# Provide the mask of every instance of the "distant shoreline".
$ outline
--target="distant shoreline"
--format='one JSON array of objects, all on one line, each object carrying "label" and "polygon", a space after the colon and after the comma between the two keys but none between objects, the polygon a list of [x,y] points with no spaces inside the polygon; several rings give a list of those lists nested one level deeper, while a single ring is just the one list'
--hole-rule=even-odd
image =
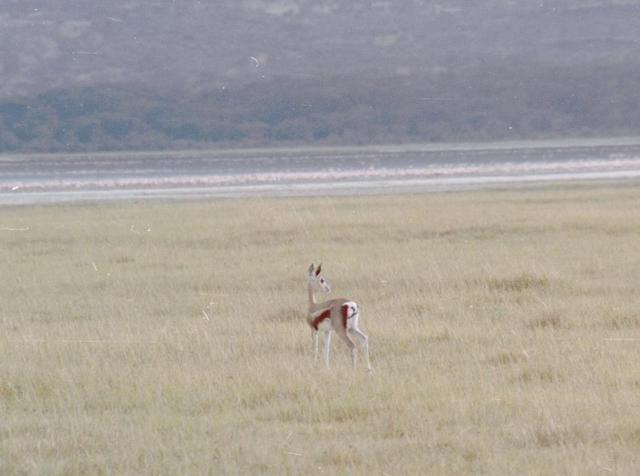
[{"label": "distant shoreline", "polygon": [[179,157],[183,156],[202,157],[226,155],[231,156],[251,156],[264,153],[285,155],[305,153],[318,154],[330,153],[341,154],[364,152],[422,152],[519,150],[520,149],[531,150],[548,148],[559,149],[587,147],[613,147],[640,146],[640,136],[625,136],[623,137],[610,137],[520,140],[512,141],[408,143],[371,145],[319,146],[253,147],[159,150],[132,150],[89,152],[17,153],[0,153],[0,162],[10,160],[49,159],[73,159],[95,157],[104,158],[153,157]]},{"label": "distant shoreline", "polygon": [[473,189],[533,186],[540,184],[599,181],[627,181],[640,179],[640,138],[610,139],[471,144],[379,146],[340,148],[265,149],[223,151],[119,153],[89,154],[58,156],[5,157],[0,163],[0,205],[17,205],[146,199],[169,200],[288,196],[405,194]]},{"label": "distant shoreline", "polygon": [[18,194],[0,193],[0,207],[13,206],[46,205],[78,203],[129,201],[142,200],[175,201],[193,201],[213,199],[269,198],[286,197],[399,195],[406,194],[418,194],[495,189],[510,189],[533,188],[557,185],[584,185],[589,183],[601,185],[640,183],[640,172],[632,173],[587,173],[573,176],[556,174],[514,177],[497,176],[465,179],[389,181],[363,182],[341,182],[330,184],[321,184],[311,187],[306,184],[206,187],[126,189],[38,192]]}]

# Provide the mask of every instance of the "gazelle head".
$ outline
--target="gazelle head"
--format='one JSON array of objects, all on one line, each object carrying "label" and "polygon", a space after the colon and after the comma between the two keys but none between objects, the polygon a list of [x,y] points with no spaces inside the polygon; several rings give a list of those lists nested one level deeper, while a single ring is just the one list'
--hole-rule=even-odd
[{"label": "gazelle head", "polygon": [[321,263],[316,269],[314,264],[311,264],[309,268],[309,282],[311,286],[313,291],[319,291],[330,292],[331,290],[329,283],[326,280],[321,274]]}]

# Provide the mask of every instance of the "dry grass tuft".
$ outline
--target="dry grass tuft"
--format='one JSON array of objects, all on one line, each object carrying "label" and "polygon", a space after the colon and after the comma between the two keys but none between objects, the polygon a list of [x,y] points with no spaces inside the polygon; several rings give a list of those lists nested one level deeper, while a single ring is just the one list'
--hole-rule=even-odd
[{"label": "dry grass tuft", "polygon": [[300,323],[305,322],[306,317],[306,313],[304,308],[299,307],[295,308],[289,307],[291,308],[281,309],[276,311],[268,315],[268,320],[274,321],[296,323]]},{"label": "dry grass tuft", "polygon": [[487,359],[486,362],[492,365],[507,365],[520,363],[527,360],[526,358],[526,354],[515,352],[510,351],[506,352],[502,351],[496,355]]},{"label": "dry grass tuft", "polygon": [[532,329],[559,329],[563,327],[563,323],[561,318],[558,313],[551,313],[545,312],[542,317],[531,319],[526,324],[527,328]]},{"label": "dry grass tuft", "polygon": [[488,288],[493,291],[501,292],[505,291],[510,292],[521,292],[536,289],[543,289],[549,286],[550,282],[548,278],[533,275],[525,272],[518,275],[518,276],[506,278],[498,278],[492,277],[487,279]]}]

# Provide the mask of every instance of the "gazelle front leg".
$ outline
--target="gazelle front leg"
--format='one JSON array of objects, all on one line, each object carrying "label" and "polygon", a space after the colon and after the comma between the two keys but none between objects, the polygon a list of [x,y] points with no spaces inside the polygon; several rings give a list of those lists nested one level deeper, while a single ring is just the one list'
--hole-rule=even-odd
[{"label": "gazelle front leg", "polygon": [[314,356],[314,362],[317,362],[318,356],[318,332],[316,329],[312,329],[312,345]]},{"label": "gazelle front leg", "polygon": [[348,330],[353,333],[357,337],[361,344],[364,351],[366,366],[368,371],[372,371],[370,364],[369,356],[368,341],[368,336],[362,332],[359,328],[355,327]]},{"label": "gazelle front leg", "polygon": [[323,341],[323,347],[325,364],[328,369],[329,367],[330,343],[331,339],[331,330],[328,330],[324,332]]}]

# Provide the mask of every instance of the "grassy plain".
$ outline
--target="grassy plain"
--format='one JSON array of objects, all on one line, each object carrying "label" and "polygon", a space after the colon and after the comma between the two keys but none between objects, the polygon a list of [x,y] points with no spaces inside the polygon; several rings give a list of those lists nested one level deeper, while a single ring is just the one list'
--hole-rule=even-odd
[{"label": "grassy plain", "polygon": [[[638,474],[640,470],[640,192],[636,184],[501,191],[460,192],[414,196],[223,200],[207,202],[141,203],[0,208],[0,474],[587,474]],[[374,373],[352,372],[345,347],[335,338],[330,371],[312,362],[309,330],[304,321],[306,270],[311,261],[321,262],[336,294],[355,298],[362,306],[361,328],[369,334]]]}]

